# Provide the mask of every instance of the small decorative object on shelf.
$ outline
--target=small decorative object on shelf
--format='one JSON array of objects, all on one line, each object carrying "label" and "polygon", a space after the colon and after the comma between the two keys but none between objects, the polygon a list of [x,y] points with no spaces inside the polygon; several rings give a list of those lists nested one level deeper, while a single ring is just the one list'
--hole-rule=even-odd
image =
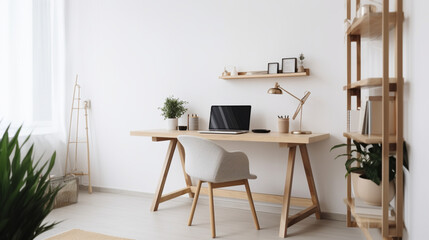
[{"label": "small decorative object on shelf", "polygon": [[303,65],[305,57],[303,53],[301,53],[299,57],[300,64],[298,70],[298,72],[303,72],[305,71],[304,67],[304,63]]},{"label": "small decorative object on shelf", "polygon": [[238,73],[235,66],[234,66],[230,74],[232,76],[238,76]]},{"label": "small decorative object on shelf", "polygon": [[267,73],[270,74],[277,74],[279,71],[279,63],[275,62],[273,63],[268,63],[268,68]]},{"label": "small decorative object on shelf", "polygon": [[162,111],[162,115],[167,121],[167,130],[176,130],[177,128],[178,122],[178,118],[180,117],[188,110],[184,105],[188,103],[188,102],[180,100],[179,98],[174,98],[174,96],[169,96],[171,97],[167,97],[162,108],[157,108]]},{"label": "small decorative object on shelf", "polygon": [[226,67],[224,67],[224,71],[222,72],[222,76],[227,76],[231,74],[226,70]]},{"label": "small decorative object on shelf", "polygon": [[365,4],[361,6],[360,6],[357,12],[356,17],[358,18],[363,17],[368,14],[371,13],[373,13],[377,11],[377,7],[375,5],[371,4]]},{"label": "small decorative object on shelf", "polygon": [[297,59],[295,58],[282,58],[282,73],[292,73],[297,72]]}]

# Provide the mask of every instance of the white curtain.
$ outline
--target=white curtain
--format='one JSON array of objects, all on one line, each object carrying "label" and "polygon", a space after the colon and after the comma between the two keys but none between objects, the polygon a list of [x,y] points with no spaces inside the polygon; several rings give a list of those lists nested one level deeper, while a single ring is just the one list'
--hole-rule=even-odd
[{"label": "white curtain", "polygon": [[58,175],[62,173],[66,135],[65,134],[65,76],[64,5],[63,0],[0,0],[0,126],[0,130],[4,130],[7,125],[11,124],[12,131],[21,125],[24,125],[22,136],[32,134],[32,141],[35,145],[36,157],[44,154],[46,159],[51,155],[53,151],[57,151],[57,165],[53,172]]}]

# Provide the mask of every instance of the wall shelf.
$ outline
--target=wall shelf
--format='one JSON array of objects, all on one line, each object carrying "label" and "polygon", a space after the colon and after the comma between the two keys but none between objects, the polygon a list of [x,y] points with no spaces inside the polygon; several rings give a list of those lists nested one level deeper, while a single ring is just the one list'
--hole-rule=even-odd
[{"label": "wall shelf", "polygon": [[293,77],[297,77],[308,76],[310,75],[310,71],[309,69],[305,69],[305,72],[286,73],[270,74],[254,74],[248,75],[247,72],[240,72],[239,71],[238,76],[219,76],[219,79],[229,80],[230,79],[242,79],[261,78],[274,78]]},{"label": "wall shelf", "polygon": [[[370,13],[366,15],[355,20],[347,30],[347,34],[352,35],[357,35],[363,37],[376,38],[382,36],[382,12],[378,13]],[[389,30],[393,29],[396,24],[396,12],[389,12]]]}]

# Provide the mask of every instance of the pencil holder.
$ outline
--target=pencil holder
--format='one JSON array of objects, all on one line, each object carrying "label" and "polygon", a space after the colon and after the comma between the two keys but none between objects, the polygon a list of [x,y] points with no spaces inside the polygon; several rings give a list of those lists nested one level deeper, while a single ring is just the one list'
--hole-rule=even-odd
[{"label": "pencil holder", "polygon": [[280,133],[288,133],[289,131],[289,118],[278,118],[278,129]]},{"label": "pencil holder", "polygon": [[198,130],[199,130],[199,117],[190,117],[189,120],[189,130],[193,131]]}]

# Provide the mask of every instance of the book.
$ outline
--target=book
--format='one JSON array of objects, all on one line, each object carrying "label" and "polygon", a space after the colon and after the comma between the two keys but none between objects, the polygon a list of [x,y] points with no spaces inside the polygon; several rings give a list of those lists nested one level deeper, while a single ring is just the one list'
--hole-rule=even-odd
[{"label": "book", "polygon": [[367,99],[363,104],[363,105],[360,110],[359,119],[359,132],[361,132],[361,134],[366,134],[367,131],[365,131],[366,129],[366,123],[365,125],[366,120],[367,106]]},{"label": "book", "polygon": [[[368,135],[382,135],[382,100],[381,96],[370,96],[367,102],[367,117],[366,115]],[[395,98],[393,97],[389,97],[389,134],[396,134],[396,130],[395,113],[396,115]]]},{"label": "book", "polygon": [[348,110],[347,123],[347,131],[350,132],[359,132],[360,111],[361,110]]}]

